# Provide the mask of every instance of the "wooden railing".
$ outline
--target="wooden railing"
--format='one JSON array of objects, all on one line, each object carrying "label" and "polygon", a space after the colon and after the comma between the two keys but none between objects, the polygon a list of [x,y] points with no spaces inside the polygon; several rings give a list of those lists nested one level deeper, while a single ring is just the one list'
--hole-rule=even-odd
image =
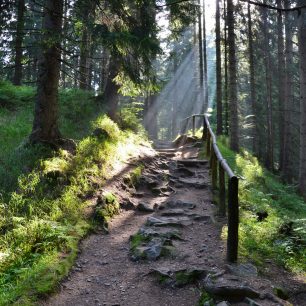
[{"label": "wooden railing", "polygon": [[[195,135],[196,117],[203,117],[203,135],[202,139],[206,142],[206,155],[210,158],[209,162],[211,170],[212,184],[213,189],[219,191],[219,215],[226,216],[226,199],[227,201],[227,218],[228,226],[227,249],[227,260],[230,262],[236,262],[238,255],[238,238],[239,216],[238,185],[239,181],[237,176],[236,176],[223,157],[218,147],[216,139],[209,122],[207,115],[197,114],[186,118],[183,121],[187,120],[187,126],[189,120],[192,119],[192,127],[193,135]],[[226,191],[226,183],[225,179],[227,175],[228,179],[228,187]]]}]

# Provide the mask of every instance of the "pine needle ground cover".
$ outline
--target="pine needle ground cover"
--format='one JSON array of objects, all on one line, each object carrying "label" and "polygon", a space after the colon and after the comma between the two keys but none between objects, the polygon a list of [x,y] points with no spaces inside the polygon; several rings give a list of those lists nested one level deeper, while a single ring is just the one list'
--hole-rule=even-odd
[{"label": "pine needle ground cover", "polygon": [[[77,255],[79,240],[93,228],[94,223],[84,215],[84,208],[89,204],[86,196],[102,186],[109,175],[113,162],[126,159],[145,138],[127,130],[121,129],[104,114],[97,115],[99,108],[89,93],[72,90],[61,92],[60,96],[61,120],[61,130],[64,135],[72,138],[77,142],[76,153],[72,154],[67,150],[54,151],[42,146],[27,146],[24,141],[31,131],[34,89],[27,87],[16,88],[8,83],[1,83],[0,88],[1,109],[0,114],[0,186],[1,190],[0,207],[0,305],[14,304],[19,305],[32,305],[41,297],[53,291],[61,279],[67,275]],[[121,118],[122,126],[130,126],[132,118]],[[104,133],[93,133],[98,130]],[[133,122],[134,127],[138,124]]]}]

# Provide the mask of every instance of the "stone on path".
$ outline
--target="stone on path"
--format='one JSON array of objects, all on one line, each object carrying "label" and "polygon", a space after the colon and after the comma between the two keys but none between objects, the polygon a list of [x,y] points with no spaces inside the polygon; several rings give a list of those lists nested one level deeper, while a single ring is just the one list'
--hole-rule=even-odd
[{"label": "stone on path", "polygon": [[207,271],[201,268],[193,267],[189,267],[191,268],[177,269],[163,268],[153,269],[151,274],[155,275],[160,283],[166,285],[173,287],[180,287],[185,286],[185,285],[194,283],[207,275],[208,273]]},{"label": "stone on path", "polygon": [[154,209],[149,205],[143,202],[140,202],[137,207],[137,210],[141,212],[150,213],[154,212]]},{"label": "stone on path", "polygon": [[221,277],[216,279],[212,279],[209,275],[203,282],[203,289],[208,293],[214,296],[214,297],[223,298],[227,300],[236,302],[243,301],[246,297],[251,298],[260,298],[260,293],[250,287],[243,284],[242,280],[237,279],[236,281],[231,278]]},{"label": "stone on path", "polygon": [[170,208],[177,209],[194,209],[196,206],[196,204],[188,202],[187,202],[180,200],[170,200],[165,203],[161,205],[160,205],[159,209],[166,209]]},{"label": "stone on path", "polygon": [[133,261],[143,260],[147,260],[154,261],[158,259],[162,256],[167,256],[174,252],[174,248],[170,239],[165,238],[161,237],[149,237],[141,236],[139,233],[131,237],[131,257]]},{"label": "stone on path", "polygon": [[235,264],[227,265],[226,268],[228,272],[238,276],[245,277],[254,277],[258,276],[258,272],[257,268],[253,265],[249,263],[244,263],[246,264]]},{"label": "stone on path", "polygon": [[149,217],[147,220],[146,225],[149,226],[157,226],[155,227],[163,226],[167,227],[165,226],[183,227],[188,226],[192,224],[192,220],[189,219],[191,218],[182,217],[178,218],[172,217]]},{"label": "stone on path", "polygon": [[160,237],[170,239],[182,240],[181,235],[181,233],[177,230],[170,229],[168,228],[163,228],[161,227],[159,228],[143,227],[137,232],[141,235],[145,237]]}]

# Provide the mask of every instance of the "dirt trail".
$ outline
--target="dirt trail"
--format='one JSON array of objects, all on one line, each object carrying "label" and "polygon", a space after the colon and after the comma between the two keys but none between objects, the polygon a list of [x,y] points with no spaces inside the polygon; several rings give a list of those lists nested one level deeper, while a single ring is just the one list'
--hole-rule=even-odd
[{"label": "dirt trail", "polygon": [[[257,296],[252,297],[252,303],[259,300],[258,305],[286,305],[271,295],[271,282],[254,274],[253,266],[242,275],[237,275],[237,271],[229,271],[225,261],[225,243],[220,237],[225,220],[216,218],[210,186],[209,172],[207,163],[194,163],[198,151],[194,146],[180,150],[164,150],[145,162],[145,168],[137,191],[127,187],[120,176],[104,188],[117,194],[122,203],[122,213],[109,223],[109,234],[99,233],[90,236],[81,243],[81,250],[74,269],[62,284],[59,292],[40,305],[99,305],[156,306],[160,305],[187,306],[198,305],[201,294],[199,283],[209,287],[209,275],[213,275],[231,289],[235,285],[247,287],[261,294],[261,299]],[[145,239],[131,248],[130,236],[138,233],[135,239]],[[243,303],[232,301],[230,305],[252,305],[247,299]],[[217,303],[227,299],[217,298]],[[183,162],[186,158],[194,162]],[[164,280],[162,284],[157,280]]]}]

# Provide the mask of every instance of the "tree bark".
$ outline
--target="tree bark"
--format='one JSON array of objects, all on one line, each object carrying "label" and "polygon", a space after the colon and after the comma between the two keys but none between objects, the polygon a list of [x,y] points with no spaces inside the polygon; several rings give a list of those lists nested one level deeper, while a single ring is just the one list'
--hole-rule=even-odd
[{"label": "tree bark", "polygon": [[227,4],[228,38],[229,64],[229,104],[230,118],[229,122],[230,138],[230,147],[233,151],[238,152],[239,150],[239,136],[238,115],[237,92],[237,72],[236,61],[235,30],[234,7],[232,0],[227,0]]},{"label": "tree bark", "polygon": [[[298,38],[299,42],[299,52],[300,62],[299,66],[300,70],[300,156],[299,179],[299,189],[304,198],[306,199],[306,9],[302,9],[299,16]],[[301,6],[306,4],[306,0],[299,0],[298,4]]]},{"label": "tree bark", "polygon": [[43,23],[43,28],[42,53],[39,65],[39,71],[37,92],[34,117],[33,128],[30,137],[30,141],[33,143],[42,142],[53,143],[57,143],[61,137],[58,126],[58,88],[60,73],[60,49],[62,25],[63,4],[63,0],[47,0],[45,3]]},{"label": "tree bark", "polygon": [[257,115],[258,117],[257,108],[256,98],[255,75],[255,68],[254,49],[253,38],[252,21],[250,4],[248,4],[248,36],[249,58],[250,80],[250,93],[252,112],[253,117],[252,118],[252,138],[253,136],[252,143],[252,148],[253,152],[257,157],[258,155],[258,145],[259,147],[258,138],[258,124]]},{"label": "tree bark", "polygon": [[90,57],[92,52],[92,34],[90,30],[90,24],[94,18],[95,14],[96,1],[80,1],[80,9],[82,10],[81,15],[81,19],[83,24],[83,28],[80,47],[80,68],[79,87],[80,89],[87,90],[91,89],[91,85],[90,83],[91,79],[90,72],[91,74],[90,67],[91,61]]},{"label": "tree bark", "polygon": [[[288,12],[286,13],[285,30],[286,34],[285,45],[285,50],[286,60],[285,67],[286,71],[284,108],[284,127],[283,151],[282,172],[282,176],[285,181],[291,182],[293,176],[292,169],[292,141],[293,137],[292,124],[292,113],[294,100],[293,91],[293,80],[294,76],[293,67],[293,35],[291,14]],[[285,8],[290,8],[290,0],[284,0]]]},{"label": "tree bark", "polygon": [[[270,49],[269,44],[268,21],[267,11],[266,8],[261,8],[262,12],[263,24],[264,46],[263,45],[264,53],[265,72],[266,80],[266,113],[267,135],[266,160],[265,161],[266,166],[269,170],[273,170],[274,166],[274,141],[272,109],[272,85],[271,66]],[[266,1],[263,2],[266,4]]]},{"label": "tree bark", "polygon": [[203,0],[203,43],[203,52],[204,52],[203,56],[204,66],[204,111],[205,113],[208,107],[208,73],[207,54],[207,44],[206,25],[206,15],[205,4],[205,0]]},{"label": "tree bark", "polygon": [[120,88],[120,87],[114,80],[114,78],[118,75],[120,66],[118,61],[115,57],[111,57],[109,67],[109,71],[106,85],[105,90],[103,94],[103,99],[107,108],[107,112],[109,117],[113,120],[116,121],[117,117],[118,104],[119,100],[119,96],[118,92]]},{"label": "tree bark", "polygon": [[221,49],[221,41],[220,20],[220,0],[216,0],[216,93],[217,115],[217,135],[221,135],[223,132],[223,115],[222,94],[222,76]]},{"label": "tree bark", "polygon": [[18,86],[21,85],[22,79],[22,46],[24,34],[23,29],[24,31],[24,15],[26,7],[25,6],[25,0],[17,0],[17,27],[16,31],[15,50],[15,67],[13,80],[13,84]]},{"label": "tree bark", "polygon": [[228,107],[228,44],[227,25],[227,8],[226,1],[228,0],[224,0],[224,113],[225,111],[224,118],[225,120],[224,125],[225,131],[225,135],[229,136],[229,117],[228,112],[229,114]]},{"label": "tree bark", "polygon": [[[199,8],[198,19],[198,40],[199,58],[199,73],[200,81],[199,81],[201,93],[203,93],[204,74],[203,54],[203,47],[202,28],[202,14],[200,9]],[[200,7],[200,0],[198,0],[198,4]]]},{"label": "tree bark", "polygon": [[[282,12],[278,12],[277,24],[278,32],[278,96],[279,118],[278,126],[279,136],[279,169],[281,172],[283,168],[284,152],[284,111],[284,106],[285,88],[286,84],[285,79],[285,57],[283,28],[284,28]],[[283,8],[283,0],[277,0],[277,4],[279,8]]]}]

